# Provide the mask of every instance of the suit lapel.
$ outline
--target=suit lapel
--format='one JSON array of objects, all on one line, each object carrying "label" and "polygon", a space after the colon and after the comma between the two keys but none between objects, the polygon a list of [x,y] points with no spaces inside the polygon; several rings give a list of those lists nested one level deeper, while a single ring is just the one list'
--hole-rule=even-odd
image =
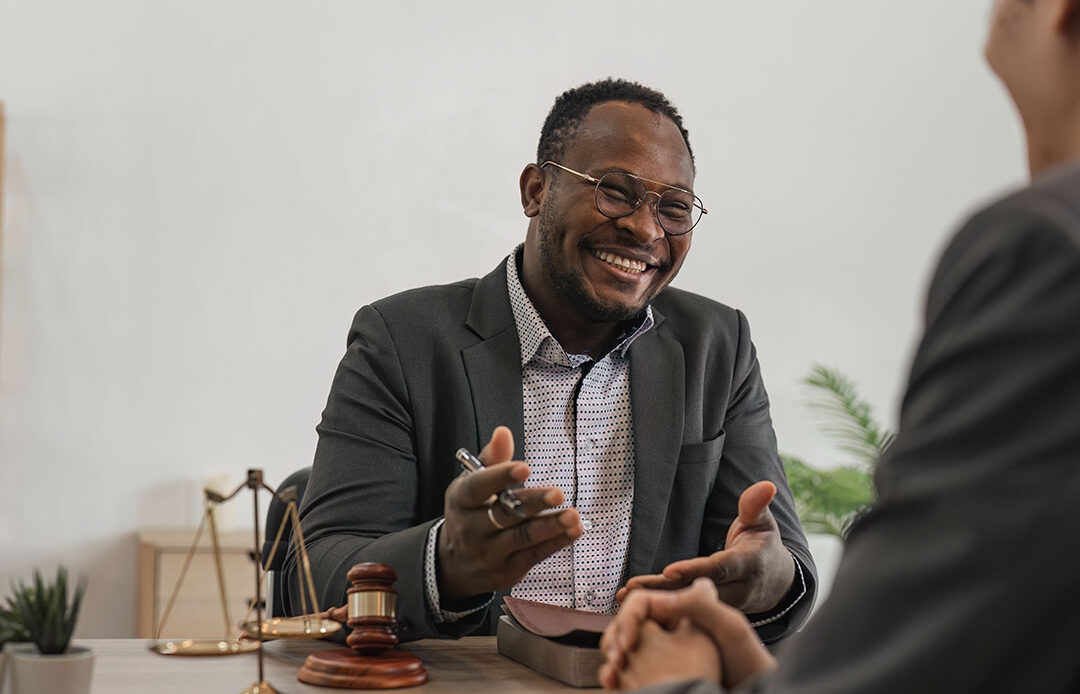
[{"label": "suit lapel", "polygon": [[634,429],[635,477],[630,540],[627,565],[628,577],[655,571],[652,565],[666,516],[682,440],[684,413],[684,356],[679,342],[665,336],[658,328],[662,319],[654,306],[655,327],[635,340],[630,349],[631,406]]},{"label": "suit lapel", "polygon": [[486,445],[494,428],[500,425],[508,426],[513,434],[516,453],[519,457],[524,449],[522,375],[519,338],[509,301],[506,283],[505,264],[501,264],[476,283],[466,325],[481,338],[480,342],[462,350],[462,358],[470,388],[477,429],[477,439],[480,447]]}]

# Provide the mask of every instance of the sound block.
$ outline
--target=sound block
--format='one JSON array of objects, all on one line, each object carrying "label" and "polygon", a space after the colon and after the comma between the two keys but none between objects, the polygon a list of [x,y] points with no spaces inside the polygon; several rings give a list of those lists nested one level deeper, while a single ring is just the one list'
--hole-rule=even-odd
[{"label": "sound block", "polygon": [[308,656],[298,675],[300,681],[315,685],[351,689],[387,689],[417,686],[427,682],[428,676],[419,657],[404,651],[390,650],[378,655],[361,655],[350,649],[341,649],[314,653]]}]

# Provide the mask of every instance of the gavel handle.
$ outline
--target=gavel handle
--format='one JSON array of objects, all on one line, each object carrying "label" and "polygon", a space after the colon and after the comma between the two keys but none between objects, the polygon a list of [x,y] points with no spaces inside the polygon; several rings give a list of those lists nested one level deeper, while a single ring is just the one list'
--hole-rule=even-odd
[{"label": "gavel handle", "polygon": [[328,609],[324,614],[325,618],[334,621],[339,622],[343,624],[347,622],[348,618],[348,608],[346,604],[342,606]]}]

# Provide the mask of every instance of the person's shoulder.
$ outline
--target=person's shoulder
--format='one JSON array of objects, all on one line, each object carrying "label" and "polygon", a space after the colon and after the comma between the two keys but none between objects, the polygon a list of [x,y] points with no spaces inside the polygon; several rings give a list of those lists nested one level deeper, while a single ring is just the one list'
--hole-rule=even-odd
[{"label": "person's shoulder", "polygon": [[417,310],[430,310],[441,307],[445,307],[460,303],[467,305],[478,282],[478,278],[469,278],[447,284],[423,286],[409,289],[378,299],[371,304],[376,310],[393,312]]},{"label": "person's shoulder", "polygon": [[445,331],[449,326],[462,324],[468,314],[477,282],[475,277],[448,284],[423,286],[406,290],[381,298],[361,307],[355,315],[350,340],[354,333],[362,332],[359,327],[373,320],[385,326],[391,333],[414,337],[425,333]]},{"label": "person's shoulder", "polygon": [[963,247],[973,245],[986,247],[1010,242],[1022,242],[1025,238],[1038,237],[1045,239],[1056,238],[1059,244],[1080,251],[1080,163],[1070,163],[1040,175],[1030,185],[1004,196],[972,214],[955,237],[951,245]]},{"label": "person's shoulder", "polygon": [[711,298],[675,287],[669,286],[662,291],[653,301],[653,305],[668,315],[675,313],[686,313],[700,315],[734,317],[738,313],[736,309]]},{"label": "person's shoulder", "polygon": [[718,330],[729,333],[738,331],[746,319],[741,311],[728,305],[702,295],[668,286],[652,302],[655,311],[663,317],[663,325],[669,330],[679,333],[700,333],[711,330]]},{"label": "person's shoulder", "polygon": [[1080,166],[1072,165],[1041,175],[1029,186],[1001,198],[971,215],[951,239],[942,253],[931,281],[927,298],[926,313],[928,319],[941,315],[947,308],[965,305],[960,297],[969,303],[1014,293],[1033,292],[1032,284],[1042,285],[1050,275],[1062,277],[1064,284],[1059,289],[1076,286],[1080,279]]}]

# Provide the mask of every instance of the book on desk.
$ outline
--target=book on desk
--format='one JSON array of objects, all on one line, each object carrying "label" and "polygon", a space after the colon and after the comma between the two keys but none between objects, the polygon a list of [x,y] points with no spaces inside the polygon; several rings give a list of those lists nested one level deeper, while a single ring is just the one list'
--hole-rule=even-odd
[{"label": "book on desk", "polygon": [[505,614],[500,617],[496,635],[498,652],[547,676],[575,687],[599,687],[597,672],[604,659],[599,649],[600,636],[613,615],[587,612],[506,596],[503,607]]}]

